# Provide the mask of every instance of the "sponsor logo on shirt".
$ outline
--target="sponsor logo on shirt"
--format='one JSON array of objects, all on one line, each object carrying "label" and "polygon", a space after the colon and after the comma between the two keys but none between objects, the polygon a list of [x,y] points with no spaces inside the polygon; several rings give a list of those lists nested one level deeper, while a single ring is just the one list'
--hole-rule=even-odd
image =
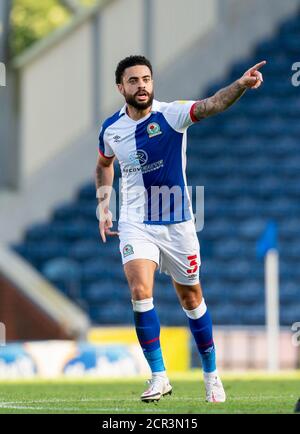
[{"label": "sponsor logo on shirt", "polygon": [[148,159],[148,154],[143,150],[139,150],[137,151],[131,152],[129,155],[129,159],[132,164],[136,166],[143,166],[147,163]]},{"label": "sponsor logo on shirt", "polygon": [[160,125],[154,122],[148,124],[147,128],[147,132],[150,138],[154,137],[160,134],[162,134],[162,132],[160,128]]},{"label": "sponsor logo on shirt", "polygon": [[163,167],[164,165],[162,160],[153,163],[147,164],[148,160],[148,156],[147,152],[141,149],[139,149],[139,150],[131,152],[128,157],[131,165],[128,165],[122,169],[122,172],[127,174],[130,173],[137,173],[139,172],[144,174],[147,173],[157,170]]},{"label": "sponsor logo on shirt", "polygon": [[159,161],[149,164],[143,166],[133,167],[126,167],[122,169],[122,171],[124,174],[133,173],[139,173],[139,172],[143,174],[158,170],[164,166],[164,164],[163,160],[159,160]]},{"label": "sponsor logo on shirt", "polygon": [[123,257],[126,257],[130,255],[134,254],[133,246],[129,244],[128,244],[124,246],[123,251]]}]

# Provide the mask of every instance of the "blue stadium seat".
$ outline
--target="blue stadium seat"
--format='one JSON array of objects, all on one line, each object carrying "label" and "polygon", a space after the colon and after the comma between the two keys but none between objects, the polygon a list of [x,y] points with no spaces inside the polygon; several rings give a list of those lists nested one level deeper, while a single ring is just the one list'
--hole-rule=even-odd
[{"label": "blue stadium seat", "polygon": [[168,285],[162,285],[158,283],[160,282],[156,282],[154,291],[154,295],[155,301],[156,299],[158,303],[173,303],[178,302],[176,293],[170,281],[169,280]]},{"label": "blue stadium seat", "polygon": [[109,258],[105,257],[100,257],[95,259],[89,260],[84,263],[82,267],[82,278],[83,282],[88,282],[99,281],[103,280],[108,279],[116,280],[116,282],[122,281],[124,279],[124,275],[120,259],[112,268],[112,261],[108,259]]},{"label": "blue stadium seat", "polygon": [[21,253],[32,263],[39,269],[45,262],[49,260],[54,259],[60,256],[68,256],[69,246],[65,243],[63,241],[59,242],[54,240],[55,241],[49,241],[44,243],[34,242],[27,243],[19,247],[19,253]]},{"label": "blue stadium seat", "polygon": [[133,325],[133,318],[132,307],[129,299],[128,303],[120,303],[110,302],[103,305],[90,305],[89,311],[92,321],[97,324],[104,325]]},{"label": "blue stadium seat", "polygon": [[280,247],[280,252],[286,259],[290,259],[291,261],[295,260],[295,261],[299,260],[300,256],[300,246],[298,242],[292,243],[294,242],[288,242],[290,243],[281,244]]},{"label": "blue stadium seat", "polygon": [[[232,217],[233,212],[234,212],[233,208],[232,201],[226,200],[219,198],[219,200],[215,198],[211,195],[206,195],[206,193],[205,192],[204,214],[204,224],[205,224],[206,220],[209,221],[213,219],[218,215],[220,215],[226,218]],[[210,188],[213,192],[214,188],[214,187]],[[218,187],[216,185],[216,191]],[[204,226],[204,231],[205,229],[205,225]]]},{"label": "blue stadium seat", "polygon": [[72,244],[69,249],[69,257],[79,261],[85,261],[89,259],[95,259],[99,257],[105,256],[105,250],[104,246],[100,244],[100,240],[87,240],[83,239]]},{"label": "blue stadium seat", "polygon": [[279,229],[280,231],[280,238],[286,240],[296,240],[298,236],[300,224],[300,216],[286,215],[282,222],[282,224]]},{"label": "blue stadium seat", "polygon": [[279,219],[282,217],[287,217],[293,215],[299,215],[300,211],[300,207],[298,203],[294,201],[289,200],[287,197],[280,197],[276,199],[274,197],[272,201],[267,205],[268,209],[268,213],[271,218]]},{"label": "blue stadium seat", "polygon": [[280,53],[278,50],[277,52],[273,53],[272,57],[265,66],[263,70],[266,80],[273,76],[280,77],[282,77],[282,74],[286,74],[290,69],[290,62],[288,58]]},{"label": "blue stadium seat", "polygon": [[70,220],[75,217],[74,216],[78,215],[78,207],[76,203],[73,203],[69,204],[63,204],[55,208],[52,214],[52,220],[55,221],[60,222],[64,222],[68,220]]},{"label": "blue stadium seat", "polygon": [[265,228],[265,219],[252,217],[247,219],[240,223],[237,229],[238,233],[238,236],[242,237],[243,239],[252,240],[258,240],[258,239],[262,234]]},{"label": "blue stadium seat", "polygon": [[186,326],[188,325],[188,321],[186,315],[183,311],[178,302],[171,305],[171,307],[169,303],[164,304],[164,306],[161,302],[156,304],[156,308],[160,321],[161,325],[166,326]]},{"label": "blue stadium seat", "polygon": [[[202,163],[202,162],[210,159],[214,160],[219,157],[223,156],[224,147],[224,138],[218,137],[210,137],[205,140],[201,138],[197,139],[193,137],[192,133],[193,129],[191,128],[188,133],[189,141],[189,148],[187,152],[192,154],[193,160],[198,163]],[[189,158],[187,162],[189,168],[190,163]]]},{"label": "blue stadium seat", "polygon": [[281,324],[289,327],[290,328],[294,323],[299,322],[299,320],[300,302],[298,300],[298,303],[293,303],[293,305],[288,306],[281,309],[280,312],[280,322]]},{"label": "blue stadium seat", "polygon": [[261,282],[257,281],[246,280],[240,284],[237,289],[236,289],[230,293],[230,298],[232,302],[236,306],[249,306],[249,309],[253,305],[260,303],[264,303],[265,296],[264,289],[264,284],[263,279]]},{"label": "blue stadium seat", "polygon": [[248,158],[253,158],[257,157],[260,153],[262,148],[261,144],[261,140],[260,136],[254,135],[249,135],[236,140],[230,140],[230,150],[231,154],[238,158],[238,161],[244,161],[245,158],[246,162]]},{"label": "blue stadium seat", "polygon": [[240,239],[229,239],[226,241],[223,239],[218,242],[215,242],[214,245],[213,251],[215,256],[219,259],[225,261],[231,260],[234,257],[238,258],[247,256],[248,253],[252,253],[247,251],[247,245],[243,244]]},{"label": "blue stadium seat", "polygon": [[96,215],[97,203],[95,197],[94,200],[82,200],[74,203],[66,204],[60,206],[55,209],[52,215],[52,220],[56,222],[64,222],[73,221],[74,217],[89,220],[96,222]]},{"label": "blue stadium seat", "polygon": [[224,283],[221,283],[217,276],[210,280],[208,284],[204,285],[203,286],[204,297],[209,307],[210,306],[215,305],[219,305],[224,300],[226,291]]},{"label": "blue stadium seat", "polygon": [[280,39],[282,50],[288,55],[295,56],[299,55],[299,41],[297,38],[293,37],[291,37],[291,34],[282,34]]},{"label": "blue stadium seat", "polygon": [[32,225],[26,230],[25,235],[25,239],[28,243],[36,241],[43,241],[43,242],[48,239],[52,240],[56,236],[53,229],[53,225],[50,223],[44,223],[40,224],[36,224]]},{"label": "blue stadium seat", "polygon": [[269,59],[273,54],[277,52],[281,49],[280,40],[279,40],[275,38],[264,41],[257,46],[255,52],[256,56],[261,57],[259,58]]},{"label": "blue stadium seat", "polygon": [[293,306],[296,302],[300,302],[300,295],[299,284],[295,281],[291,281],[287,280],[289,281],[281,282],[280,287],[280,299],[281,307],[286,306],[286,305]]},{"label": "blue stadium seat", "polygon": [[255,129],[253,123],[249,121],[249,119],[245,117],[240,117],[235,119],[234,118],[234,122],[228,122],[223,125],[222,129],[222,133],[229,139],[239,138],[248,134],[250,134],[255,133]]},{"label": "blue stadium seat", "polygon": [[231,304],[230,303],[224,304],[223,303],[217,306],[214,306],[210,309],[212,318],[214,324],[219,325],[235,325],[240,324],[240,317],[239,313],[235,307]]},{"label": "blue stadium seat", "polygon": [[250,307],[246,306],[241,311],[241,323],[244,325],[264,325],[265,323],[265,307],[262,303],[254,305]]},{"label": "blue stadium seat", "polygon": [[292,19],[286,21],[280,25],[279,31],[281,35],[286,35],[287,33],[290,37],[294,37],[295,34],[300,34],[300,20],[299,16],[300,15],[296,16]]},{"label": "blue stadium seat", "polygon": [[246,117],[251,118],[251,120],[255,122],[260,120],[262,117],[264,118],[276,115],[280,115],[280,110],[276,101],[274,97],[267,96],[265,97],[259,97],[259,102],[255,101],[250,102],[242,105],[241,109],[239,109],[239,104],[236,105],[236,109],[237,115],[243,114]]},{"label": "blue stadium seat", "polygon": [[234,235],[235,231],[235,227],[233,226],[232,222],[229,221],[224,219],[217,219],[213,221],[205,221],[204,231],[203,231],[205,234],[205,238],[211,240],[217,240],[224,236],[226,234],[230,234]]},{"label": "blue stadium seat", "polygon": [[[230,283],[239,282],[246,282],[250,277],[257,280],[263,279],[263,263],[258,262],[256,258],[252,256],[252,261],[247,258],[232,258],[226,265],[224,279]],[[252,252],[254,253],[255,248]]]},{"label": "blue stadium seat", "polygon": [[87,199],[96,199],[96,190],[95,185],[96,184],[89,182],[84,185],[78,190],[77,197],[80,199],[86,200]]},{"label": "blue stadium seat", "polygon": [[43,265],[42,271],[46,278],[54,284],[61,288],[71,297],[77,299],[81,299],[81,284],[80,286],[81,271],[80,267],[78,263],[70,259],[61,257],[56,258],[48,261]]},{"label": "blue stadium seat", "polygon": [[[281,115],[287,119],[285,120],[290,122],[299,119],[300,111],[300,103],[299,98],[296,97],[296,95],[292,97],[285,99],[282,101],[280,101],[280,104],[282,104]],[[296,143],[297,139],[297,138],[293,139]]]},{"label": "blue stadium seat", "polygon": [[92,284],[86,288],[85,288],[83,296],[86,299],[91,303],[102,304],[109,303],[114,300],[118,303],[123,303],[129,300],[130,302],[130,292],[128,286],[123,281],[121,284],[113,281],[112,279],[106,279]]}]

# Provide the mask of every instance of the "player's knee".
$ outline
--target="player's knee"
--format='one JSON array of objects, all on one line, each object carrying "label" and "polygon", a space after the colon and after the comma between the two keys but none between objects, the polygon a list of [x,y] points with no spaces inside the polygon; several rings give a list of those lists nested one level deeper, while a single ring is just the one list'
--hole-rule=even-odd
[{"label": "player's knee", "polygon": [[180,295],[181,305],[186,309],[194,309],[199,306],[202,300],[202,296],[201,292],[194,290],[190,290]]},{"label": "player's knee", "polygon": [[138,301],[146,299],[153,297],[152,296],[151,290],[144,285],[142,284],[136,284],[138,285],[134,285],[131,289],[131,293],[132,299]]}]

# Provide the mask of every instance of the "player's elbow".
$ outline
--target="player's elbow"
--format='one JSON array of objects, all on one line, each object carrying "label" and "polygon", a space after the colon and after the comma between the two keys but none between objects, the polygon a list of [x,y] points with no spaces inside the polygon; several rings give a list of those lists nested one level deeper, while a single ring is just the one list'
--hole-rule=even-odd
[{"label": "player's elbow", "polygon": [[97,167],[103,168],[101,169],[112,168],[113,166],[114,158],[106,158],[100,155],[98,156]]}]

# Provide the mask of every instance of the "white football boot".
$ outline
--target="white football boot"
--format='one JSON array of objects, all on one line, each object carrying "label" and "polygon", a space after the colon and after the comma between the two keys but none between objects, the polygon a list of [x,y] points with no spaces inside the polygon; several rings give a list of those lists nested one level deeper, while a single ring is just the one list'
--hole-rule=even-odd
[{"label": "white football boot", "polygon": [[141,396],[141,400],[144,402],[148,402],[159,401],[161,397],[167,395],[171,395],[172,393],[172,386],[171,386],[167,377],[155,376],[150,380],[148,380],[149,387],[147,389]]},{"label": "white football boot", "polygon": [[221,403],[226,401],[226,395],[220,378],[218,374],[217,373],[213,374],[210,374],[204,373],[204,380],[206,392],[206,401],[208,402],[217,403]]}]

